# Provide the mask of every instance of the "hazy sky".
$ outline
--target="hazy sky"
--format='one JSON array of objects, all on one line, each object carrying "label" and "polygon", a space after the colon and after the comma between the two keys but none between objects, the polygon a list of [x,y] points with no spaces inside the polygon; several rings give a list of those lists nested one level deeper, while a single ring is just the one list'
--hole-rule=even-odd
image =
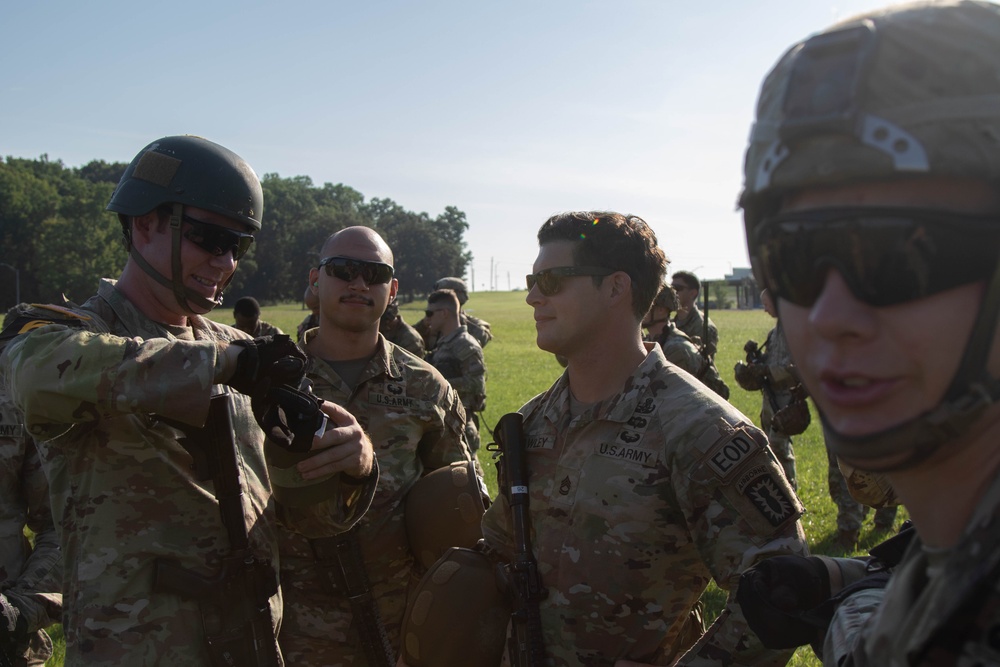
[{"label": "hazy sky", "polygon": [[689,269],[710,280],[748,264],[737,201],[742,161],[759,83],[780,55],[795,42],[837,20],[886,3],[866,0],[569,1],[316,1],[26,2],[0,4],[0,33],[6,57],[0,76],[0,155],[35,159],[44,153],[73,167],[95,159],[128,162],[143,145],[163,135],[199,134],[241,153],[259,174],[307,175],[316,183],[345,183],[369,198],[388,197],[408,209],[436,215],[452,204],[467,213],[476,289],[506,288],[521,285],[536,255],[535,231],[550,214],[567,210],[608,209],[640,215],[653,226],[675,269]]}]

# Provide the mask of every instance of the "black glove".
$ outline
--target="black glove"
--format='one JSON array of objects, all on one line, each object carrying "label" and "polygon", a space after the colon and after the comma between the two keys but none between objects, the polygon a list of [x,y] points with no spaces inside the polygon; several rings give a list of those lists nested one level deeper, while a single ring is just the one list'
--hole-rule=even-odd
[{"label": "black glove", "polygon": [[252,399],[251,404],[256,419],[268,440],[283,449],[296,453],[305,453],[311,448],[313,437],[325,423],[326,416],[320,409],[322,400],[312,395],[287,386],[278,385],[271,388],[260,397]]},{"label": "black glove", "polygon": [[27,620],[21,610],[4,595],[0,593],[0,650],[6,650],[12,647],[18,647],[25,642],[27,635]]},{"label": "black glove", "polygon": [[[769,558],[746,570],[741,576],[736,598],[750,627],[758,636],[765,647],[773,649],[786,649],[822,641],[832,614],[809,613],[832,598],[830,567],[839,567],[832,559],[814,556],[805,557],[788,555]],[[865,564],[861,561],[856,561],[863,577]]]},{"label": "black glove", "polygon": [[258,394],[263,394],[274,385],[286,385],[298,387],[304,375],[306,357],[288,335],[281,334],[233,341],[229,344],[246,348],[238,355],[235,369],[227,384],[234,389],[253,398]]}]

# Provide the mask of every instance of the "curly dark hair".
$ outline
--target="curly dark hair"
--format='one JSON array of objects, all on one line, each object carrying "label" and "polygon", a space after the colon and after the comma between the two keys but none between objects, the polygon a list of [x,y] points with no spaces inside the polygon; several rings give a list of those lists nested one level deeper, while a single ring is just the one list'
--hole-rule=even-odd
[{"label": "curly dark hair", "polygon": [[[640,322],[647,312],[663,281],[669,260],[658,245],[655,233],[643,219],[637,216],[607,211],[581,211],[561,213],[550,217],[540,228],[537,235],[539,245],[557,241],[574,241],[573,258],[577,265],[603,267],[628,274],[632,282],[632,309]],[[595,285],[600,285],[603,277],[594,276]]]}]

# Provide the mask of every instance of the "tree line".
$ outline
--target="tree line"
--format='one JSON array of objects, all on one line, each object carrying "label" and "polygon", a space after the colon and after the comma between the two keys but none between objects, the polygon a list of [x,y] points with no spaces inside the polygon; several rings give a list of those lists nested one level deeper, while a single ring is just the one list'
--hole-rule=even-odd
[{"label": "tree line", "polygon": [[[243,259],[227,294],[227,303],[242,295],[254,296],[263,303],[302,299],[309,267],[317,266],[319,248],[328,235],[347,226],[362,225],[377,229],[395,252],[395,267],[401,294],[412,296],[429,292],[440,276],[463,276],[472,258],[463,237],[469,226],[464,212],[450,205],[436,217],[407,210],[389,198],[366,199],[360,192],[344,184],[316,186],[307,175],[284,178],[272,173],[263,175],[264,207],[263,227],[249,253]],[[116,277],[127,260],[117,216],[104,210],[128,163],[96,161],[72,169],[43,155],[38,160],[8,157],[0,163],[0,265],[0,303],[5,309],[19,300],[30,302],[59,302],[62,296],[79,303],[95,293],[100,277]]]}]

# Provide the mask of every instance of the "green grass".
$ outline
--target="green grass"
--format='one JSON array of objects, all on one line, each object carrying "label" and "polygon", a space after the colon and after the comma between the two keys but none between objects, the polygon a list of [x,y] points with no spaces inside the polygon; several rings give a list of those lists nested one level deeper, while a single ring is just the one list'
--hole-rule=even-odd
[{"label": "green grass", "polygon": [[[534,343],[534,327],[530,308],[524,301],[522,292],[473,293],[467,305],[469,312],[490,322],[495,337],[484,350],[488,369],[487,388],[487,408],[483,416],[487,425],[492,427],[503,414],[516,410],[528,400],[548,387],[563,371],[551,354],[538,350]],[[819,423],[814,411],[812,422],[806,432],[794,438],[800,498],[807,509],[802,521],[810,546],[814,553],[846,555],[832,545],[836,534],[836,509],[827,492],[827,460]],[[743,311],[728,310],[709,313],[721,332],[717,365],[731,389],[730,402],[759,425],[760,393],[743,391],[731,377],[734,363],[744,358],[743,345],[750,338],[762,344],[774,321],[761,310]],[[263,307],[262,318],[294,336],[297,325],[308,314],[299,303]],[[709,619],[718,614],[725,601],[725,593],[711,585],[704,598]],[[479,453],[492,493],[496,493],[495,468],[484,445],[492,440],[484,432],[483,447]],[[425,303],[420,300],[400,306],[404,319],[412,324],[422,317]],[[859,554],[879,542],[882,536],[873,535],[870,513],[862,532]],[[789,664],[797,667],[821,665],[808,648],[800,648]],[[55,627],[57,655],[46,664],[61,666],[63,648],[61,628]],[[231,311],[221,311],[214,316],[218,321],[231,323]],[[897,518],[897,526],[906,516],[902,510]]]}]

